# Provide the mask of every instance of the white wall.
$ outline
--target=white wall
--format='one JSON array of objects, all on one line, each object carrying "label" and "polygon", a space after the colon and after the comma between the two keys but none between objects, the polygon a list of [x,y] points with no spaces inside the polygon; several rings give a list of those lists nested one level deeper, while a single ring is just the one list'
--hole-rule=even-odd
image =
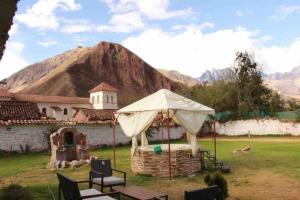
[{"label": "white wall", "polygon": [[[68,120],[72,119],[75,112],[76,111],[72,108],[74,107],[87,108],[91,108],[91,104],[67,104],[49,103],[37,103],[39,109],[42,114],[42,108],[46,108],[47,113],[46,111],[47,116],[52,118],[52,117],[56,119],[57,120]],[[60,108],[63,110],[58,112],[51,108],[53,106],[55,106]],[[68,110],[68,114],[66,115],[65,116],[63,112],[65,108]]]},{"label": "white wall", "polygon": [[[47,136],[49,132],[49,128],[52,125],[41,124],[39,125],[28,124],[24,125],[15,125],[7,127],[0,127],[0,151],[21,151],[21,145],[25,150],[26,145],[30,147],[32,151],[45,151],[48,147],[48,143]],[[77,125],[75,127],[81,132],[87,134],[87,138],[89,145],[93,146],[112,145],[112,128],[108,125]],[[126,136],[123,132],[121,128],[117,125],[115,130],[116,138],[116,144],[120,143],[125,144],[130,143],[131,139]],[[171,129],[171,139],[177,139],[182,137],[182,133],[185,132],[181,127]],[[160,134],[153,137],[148,139],[151,141],[158,140],[162,139]],[[164,132],[164,137],[166,140],[167,134],[166,129]]]},{"label": "white wall", "polygon": [[[90,103],[92,103],[92,107],[95,109],[118,109],[117,97],[117,93],[116,92],[100,91],[101,92],[90,93]],[[93,99],[94,97],[94,102],[92,101]],[[108,97],[108,102],[107,99],[107,95]],[[113,99],[110,98],[113,97]],[[99,102],[98,100],[99,98]]]},{"label": "white wall", "polygon": [[278,120],[273,119],[263,120],[262,119],[258,120],[252,119],[254,120],[245,120],[231,121],[224,123],[216,123],[216,131],[218,134],[232,136],[242,135],[246,135],[249,133],[252,135],[289,135],[300,136],[300,123],[284,122],[282,122]]}]

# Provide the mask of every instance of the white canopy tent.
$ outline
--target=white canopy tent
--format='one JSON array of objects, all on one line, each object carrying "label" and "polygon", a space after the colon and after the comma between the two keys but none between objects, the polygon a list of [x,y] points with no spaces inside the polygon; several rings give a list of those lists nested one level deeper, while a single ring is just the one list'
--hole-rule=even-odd
[{"label": "white canopy tent", "polygon": [[[119,123],[124,132],[127,136],[132,138],[132,150],[133,152],[138,145],[137,140],[137,136],[142,133],[142,145],[148,144],[145,132],[150,126],[153,122],[158,113],[162,114],[165,119],[168,119],[168,125],[170,120],[172,119],[187,130],[187,136],[188,140],[192,147],[192,152],[194,156],[198,150],[198,145],[196,135],[199,131],[203,124],[205,120],[207,115],[214,115],[215,113],[214,109],[208,107],[184,97],[170,91],[166,89],[162,89],[142,99],[123,108],[115,112],[115,118]],[[168,126],[168,136],[170,139],[170,130]],[[170,141],[169,143],[169,155],[170,153]]]}]

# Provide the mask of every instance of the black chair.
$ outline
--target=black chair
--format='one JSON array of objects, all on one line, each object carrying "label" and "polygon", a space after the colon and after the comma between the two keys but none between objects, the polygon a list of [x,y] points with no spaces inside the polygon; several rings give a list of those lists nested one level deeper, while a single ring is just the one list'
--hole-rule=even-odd
[{"label": "black chair", "polygon": [[59,181],[59,200],[61,199],[61,190],[62,192],[65,200],[79,200],[83,199],[98,200],[116,200],[116,199],[111,197],[112,195],[117,196],[117,199],[121,199],[120,198],[120,194],[119,192],[115,192],[103,193],[95,189],[91,188],[83,190],[80,190],[78,186],[79,183],[84,183],[88,182],[89,184],[89,181],[74,181],[67,177],[57,172],[57,176]]},{"label": "black chair", "polygon": [[216,185],[214,185],[206,188],[189,191],[185,191],[184,194],[184,199],[187,200],[217,200],[218,197],[220,192],[220,188]]},{"label": "black chair", "polygon": [[[91,185],[89,186],[92,187],[94,183],[95,184],[99,185],[101,187],[101,191],[103,192],[103,188],[106,187],[110,187],[110,191],[113,188],[111,187],[121,185],[126,186],[126,172],[121,171],[116,169],[111,168],[111,161],[109,160],[102,160],[96,159],[98,160],[91,160],[91,167],[89,179]],[[117,172],[122,174],[123,176],[124,177],[119,177],[113,176],[113,172]]]}]

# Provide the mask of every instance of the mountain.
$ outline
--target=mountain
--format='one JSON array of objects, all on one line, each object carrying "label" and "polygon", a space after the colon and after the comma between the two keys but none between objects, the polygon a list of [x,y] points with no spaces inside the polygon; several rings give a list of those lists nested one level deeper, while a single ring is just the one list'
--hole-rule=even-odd
[{"label": "mountain", "polygon": [[291,70],[290,72],[281,73],[277,73],[271,74],[265,77],[264,78],[266,85],[271,88],[275,90],[284,97],[287,98],[291,98],[300,99],[300,65]]},{"label": "mountain", "polygon": [[[270,88],[278,92],[282,97],[286,99],[292,98],[299,99],[300,101],[300,66],[298,66],[294,68],[289,72],[282,73],[276,72],[278,73],[268,74],[262,73],[262,75],[265,85]],[[224,80],[228,79],[229,76],[230,78],[230,73],[232,72],[230,68],[227,68],[223,69],[214,69],[210,71],[210,70],[205,71],[198,79],[199,81],[204,82],[212,83],[214,81],[220,80]]]},{"label": "mountain", "polygon": [[223,68],[225,69],[219,69],[207,70],[204,72],[203,72],[201,76],[196,79],[199,81],[204,82],[211,83],[215,81],[221,80],[225,80],[229,79],[232,73],[232,69],[228,68]]},{"label": "mountain", "polygon": [[88,91],[97,85],[102,82],[106,82],[120,90],[118,97],[119,105],[123,106],[151,93],[163,88],[174,90],[185,87],[169,79],[145,62],[135,54],[119,44],[106,42],[102,42],[93,47],[82,47],[71,50],[38,63],[31,65],[4,80],[8,83],[4,86],[12,92],[33,94],[89,97]]},{"label": "mountain", "polygon": [[181,83],[190,87],[202,83],[196,79],[189,76],[181,73],[175,70],[171,70],[157,69],[159,72],[168,78],[175,82]]}]

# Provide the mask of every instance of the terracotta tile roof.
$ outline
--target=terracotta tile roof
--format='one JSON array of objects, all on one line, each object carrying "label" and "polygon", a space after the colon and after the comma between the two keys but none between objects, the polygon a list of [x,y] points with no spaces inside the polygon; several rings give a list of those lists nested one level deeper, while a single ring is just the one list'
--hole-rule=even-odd
[{"label": "terracotta tile roof", "polygon": [[0,97],[12,97],[12,95],[8,90],[4,89],[0,89]]},{"label": "terracotta tile roof", "polygon": [[36,95],[24,94],[14,93],[13,95],[16,101],[23,101],[39,103],[39,102],[48,103],[54,103],[71,104],[89,104],[89,98],[76,97],[58,96],[52,96]]},{"label": "terracotta tile roof", "polygon": [[81,108],[77,108],[77,112],[75,113],[73,118],[74,118],[75,121],[82,122],[100,121],[108,120],[112,120],[112,115],[115,110],[108,110],[110,109],[104,110],[89,109]]},{"label": "terracotta tile roof", "polygon": [[108,84],[104,82],[102,82],[102,83],[98,85],[89,91],[89,93],[92,93],[102,91],[109,91],[118,92],[119,90]]},{"label": "terracotta tile roof", "polygon": [[72,121],[54,120],[10,120],[4,121],[6,120],[0,120],[0,126],[20,125],[36,124],[40,125],[41,124],[52,124],[68,126],[73,126],[83,124],[95,124],[99,125],[110,124],[113,122],[110,120],[101,121],[87,122],[80,122]]},{"label": "terracotta tile roof", "polygon": [[98,125],[106,124],[110,124],[113,122],[110,120],[103,121],[85,122],[65,121],[55,120],[7,120],[9,121],[0,120],[0,126],[20,125],[37,124],[35,125],[44,124],[54,124],[64,126],[73,126],[83,124],[100,124]]},{"label": "terracotta tile roof", "polygon": [[3,121],[12,120],[23,120],[40,119],[41,117],[41,113],[40,115],[39,109],[36,103],[28,102],[5,101],[0,101],[0,120],[5,120]]}]

